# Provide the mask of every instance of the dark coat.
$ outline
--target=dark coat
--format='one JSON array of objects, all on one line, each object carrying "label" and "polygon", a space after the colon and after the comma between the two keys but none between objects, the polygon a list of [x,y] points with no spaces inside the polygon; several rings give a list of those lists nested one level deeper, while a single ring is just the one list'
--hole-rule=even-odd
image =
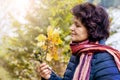
[{"label": "dark coat", "polygon": [[[120,72],[117,67],[114,61],[113,56],[106,52],[101,52],[103,53],[95,53],[93,56],[91,64],[91,67],[90,80],[120,80]],[[72,55],[67,66],[65,73],[64,72],[64,77],[62,78],[58,76],[52,72],[51,76],[49,80],[72,80],[75,70],[79,62],[79,56]],[[102,40],[101,39],[100,44],[104,44],[104,41]]]}]

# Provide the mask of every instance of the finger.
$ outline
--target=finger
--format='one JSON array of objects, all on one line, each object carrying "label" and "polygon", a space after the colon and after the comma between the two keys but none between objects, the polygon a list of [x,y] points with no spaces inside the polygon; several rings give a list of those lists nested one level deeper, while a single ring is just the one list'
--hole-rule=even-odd
[{"label": "finger", "polygon": [[41,74],[45,74],[51,71],[49,69],[45,69],[41,71]]},{"label": "finger", "polygon": [[44,77],[50,75],[51,73],[51,71],[46,69],[45,71],[44,69],[44,71],[39,74]]},{"label": "finger", "polygon": [[42,63],[41,65],[40,63],[40,68],[46,65],[46,63]]},{"label": "finger", "polygon": [[51,75],[49,74],[45,74],[47,75],[39,75],[42,77],[48,80],[49,79]]},{"label": "finger", "polygon": [[49,69],[49,66],[48,65],[44,65],[44,66],[40,68],[40,71],[47,69]]},{"label": "finger", "polygon": [[46,76],[49,76],[51,72],[49,71],[44,74],[42,75]]},{"label": "finger", "polygon": [[[37,69],[37,72],[40,72],[47,67],[45,67],[46,66],[46,63],[42,63],[41,65],[37,66],[36,70]],[[45,68],[42,68],[42,67],[45,67]],[[42,68],[42,69],[41,69]]]}]

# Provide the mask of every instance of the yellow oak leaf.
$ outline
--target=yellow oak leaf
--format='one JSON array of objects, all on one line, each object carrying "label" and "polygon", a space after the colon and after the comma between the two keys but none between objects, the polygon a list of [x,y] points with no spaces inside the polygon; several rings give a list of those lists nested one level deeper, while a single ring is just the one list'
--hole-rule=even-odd
[{"label": "yellow oak leaf", "polygon": [[47,32],[48,40],[51,40],[53,37],[53,31],[54,31],[53,27],[49,26],[48,25]]},{"label": "yellow oak leaf", "polygon": [[45,45],[41,46],[41,47],[44,51],[47,50],[47,46]]},{"label": "yellow oak leaf", "polygon": [[49,49],[49,52],[52,56],[54,60],[59,60],[58,51],[58,50],[57,46],[53,46],[51,49],[50,51]]},{"label": "yellow oak leaf", "polygon": [[56,53],[53,54],[53,59],[55,60],[59,60],[58,54]]},{"label": "yellow oak leaf", "polygon": [[57,45],[60,44],[62,44],[62,40],[60,38],[60,34],[59,36],[60,31],[59,28],[55,29],[57,28],[54,29],[53,27],[49,26],[47,30],[48,38],[48,40]]},{"label": "yellow oak leaf", "polygon": [[47,53],[46,58],[47,61],[51,61],[53,58],[51,54],[49,53]]},{"label": "yellow oak leaf", "polygon": [[37,46],[41,47],[45,45],[45,42],[39,42],[38,41]]},{"label": "yellow oak leaf", "polygon": [[45,35],[41,34],[35,39],[42,42],[46,40],[47,38]]}]

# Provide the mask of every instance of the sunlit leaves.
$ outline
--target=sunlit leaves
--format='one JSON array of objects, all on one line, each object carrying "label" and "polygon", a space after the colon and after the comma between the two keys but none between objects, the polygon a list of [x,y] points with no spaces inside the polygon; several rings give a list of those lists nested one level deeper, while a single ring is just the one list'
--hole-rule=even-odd
[{"label": "sunlit leaves", "polygon": [[46,40],[46,36],[42,34],[41,34],[35,39],[42,42]]},{"label": "sunlit leaves", "polygon": [[59,35],[60,31],[60,29],[59,28],[55,29],[57,28],[54,29],[53,27],[49,26],[47,29],[48,42],[49,41],[50,41],[57,45],[62,44],[62,40],[61,40]]},{"label": "sunlit leaves", "polygon": [[[34,64],[36,60],[33,58],[35,58],[35,54],[39,55],[37,58],[43,61],[47,61],[45,62],[52,61],[48,63],[54,68],[52,69],[56,69],[57,73],[61,73],[61,71],[63,72],[60,68],[63,68],[58,65],[56,65],[56,63],[59,64],[59,63],[63,65],[62,66],[67,63],[70,55],[69,52],[70,52],[69,48],[69,44],[70,38],[66,36],[69,35],[69,27],[71,24],[71,20],[72,16],[70,12],[71,9],[75,4],[82,3],[80,2],[84,0],[38,0],[43,2],[41,3],[47,7],[46,9],[41,7],[41,4],[37,3],[32,3],[32,5],[30,9],[24,18],[26,19],[28,23],[24,24],[22,24],[16,19],[12,18],[11,27],[15,28],[15,32],[16,36],[13,38],[6,37],[4,41],[4,45],[7,47],[2,46],[6,53],[8,53],[7,56],[7,60],[9,64],[9,70],[11,70],[10,72],[16,79],[21,80],[40,80],[40,77],[38,77],[34,68],[35,66]],[[62,41],[63,39],[64,41],[64,42]],[[33,1],[35,0],[31,0]]]},{"label": "sunlit leaves", "polygon": [[38,42],[37,44],[40,44],[38,46],[42,49],[39,49],[43,51],[40,51],[44,53],[43,57],[44,56],[47,56],[45,57],[47,61],[51,61],[52,59],[57,60],[59,60],[58,53],[58,49],[60,44],[62,44],[62,41],[59,34],[60,33],[60,29],[59,28],[55,28],[50,26],[48,26],[47,31],[47,36],[43,35],[44,34],[41,34],[36,38]]},{"label": "sunlit leaves", "polygon": [[46,58],[47,61],[51,61],[53,58],[51,54],[49,53],[47,53]]}]

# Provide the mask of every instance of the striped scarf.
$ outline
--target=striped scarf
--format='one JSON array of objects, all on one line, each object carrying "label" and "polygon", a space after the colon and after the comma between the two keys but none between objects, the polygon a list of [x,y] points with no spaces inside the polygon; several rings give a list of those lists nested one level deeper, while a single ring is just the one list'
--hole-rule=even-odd
[{"label": "striped scarf", "polygon": [[95,52],[101,52],[106,51],[112,55],[113,56],[117,66],[120,72],[120,52],[108,46],[99,44],[92,43],[88,43],[88,41],[84,41],[86,42],[78,43],[77,44],[75,43],[70,44],[70,45],[72,52],[73,55],[80,55],[80,60],[78,66],[76,68],[73,78],[73,80],[89,80],[90,76],[91,63],[92,57]]}]

